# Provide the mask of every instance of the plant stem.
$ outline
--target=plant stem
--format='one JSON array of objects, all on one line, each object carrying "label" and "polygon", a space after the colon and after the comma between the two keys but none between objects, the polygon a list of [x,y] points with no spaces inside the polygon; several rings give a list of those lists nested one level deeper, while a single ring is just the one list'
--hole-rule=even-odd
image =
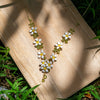
[{"label": "plant stem", "polygon": [[94,0],[91,0],[91,1],[88,6],[84,12],[82,16],[84,16],[87,12],[93,1]]}]

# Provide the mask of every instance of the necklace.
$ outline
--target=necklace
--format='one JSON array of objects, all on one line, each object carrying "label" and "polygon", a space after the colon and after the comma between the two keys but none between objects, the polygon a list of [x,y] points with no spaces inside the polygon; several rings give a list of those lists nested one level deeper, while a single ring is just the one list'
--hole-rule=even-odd
[{"label": "necklace", "polygon": [[62,38],[60,42],[56,42],[58,43],[54,45],[54,50],[53,48],[52,54],[49,59],[46,58],[46,54],[43,50],[43,46],[42,39],[38,38],[39,34],[38,33],[37,28],[34,24],[30,18],[29,17],[30,25],[29,23],[30,29],[30,31],[29,32],[32,37],[33,35],[33,37],[35,41],[33,43],[35,47],[35,49],[36,47],[38,51],[37,55],[38,59],[41,59],[41,63],[39,65],[40,69],[39,67],[40,70],[43,74],[42,82],[45,82],[45,80],[47,77],[47,75],[46,74],[50,72],[50,71],[53,67],[54,62],[58,61],[57,60],[57,54],[60,54],[60,50],[61,51],[63,47],[63,43],[69,43],[67,42],[71,39],[71,35],[72,35],[74,31],[75,30],[71,29],[67,32],[65,32],[62,36]]}]

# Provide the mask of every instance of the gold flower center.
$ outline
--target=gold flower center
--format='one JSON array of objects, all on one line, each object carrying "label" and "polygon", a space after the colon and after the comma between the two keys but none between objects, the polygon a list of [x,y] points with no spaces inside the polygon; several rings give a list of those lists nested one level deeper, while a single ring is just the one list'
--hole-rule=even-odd
[{"label": "gold flower center", "polygon": [[39,44],[39,41],[36,41],[37,44]]},{"label": "gold flower center", "polygon": [[58,48],[59,47],[62,45],[58,44]]},{"label": "gold flower center", "polygon": [[45,70],[48,68],[44,67],[44,71]]},{"label": "gold flower center", "polygon": [[39,55],[43,56],[43,53],[42,53]]},{"label": "gold flower center", "polygon": [[42,64],[45,64],[45,62],[42,62]]},{"label": "gold flower center", "polygon": [[68,37],[68,35],[65,36]]},{"label": "gold flower center", "polygon": [[54,58],[56,57],[52,56],[53,59],[56,59]]},{"label": "gold flower center", "polygon": [[31,31],[34,32],[36,30],[34,29]]},{"label": "gold flower center", "polygon": [[48,63],[48,67],[49,66],[52,64]]}]

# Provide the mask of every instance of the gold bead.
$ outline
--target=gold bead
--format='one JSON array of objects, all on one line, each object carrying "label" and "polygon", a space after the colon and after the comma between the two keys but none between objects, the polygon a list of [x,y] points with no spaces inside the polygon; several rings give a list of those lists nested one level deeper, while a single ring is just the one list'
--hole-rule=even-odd
[{"label": "gold bead", "polygon": [[46,79],[47,77],[48,76],[44,74],[43,77],[43,79]]},{"label": "gold bead", "polygon": [[42,79],[42,82],[45,82],[45,79]]}]

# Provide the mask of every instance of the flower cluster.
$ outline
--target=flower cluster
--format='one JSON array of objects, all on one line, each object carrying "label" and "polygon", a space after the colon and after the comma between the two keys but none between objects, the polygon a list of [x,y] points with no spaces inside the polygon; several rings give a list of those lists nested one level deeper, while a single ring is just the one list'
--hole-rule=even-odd
[{"label": "flower cluster", "polygon": [[[57,60],[56,56],[53,52],[52,55],[51,55],[49,60],[45,59],[47,60],[41,60],[40,66],[40,70],[44,73],[47,73],[51,71],[49,70],[53,68],[53,64],[56,60],[57,62]],[[43,54],[43,51],[42,52]],[[40,54],[40,53],[39,52],[39,54]],[[42,59],[42,58],[41,57],[41,59]]]},{"label": "flower cluster", "polygon": [[51,71],[49,70],[53,67],[52,63],[53,65],[52,61],[44,60],[42,60],[40,64],[40,69],[43,73],[47,73]]}]

